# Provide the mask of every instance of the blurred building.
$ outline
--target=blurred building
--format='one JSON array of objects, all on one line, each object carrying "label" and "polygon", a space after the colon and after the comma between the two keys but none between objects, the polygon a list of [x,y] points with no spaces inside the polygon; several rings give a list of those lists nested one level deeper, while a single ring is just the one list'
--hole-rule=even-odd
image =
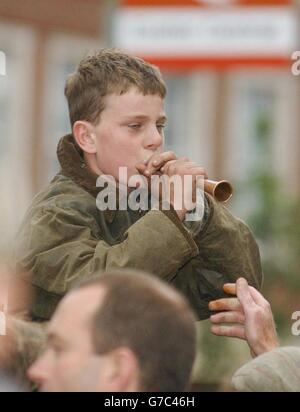
[{"label": "blurred building", "polygon": [[[166,106],[168,118],[166,133],[166,146],[181,155],[186,155],[206,167],[211,178],[231,180],[237,189],[230,206],[242,217],[247,219],[256,212],[256,237],[264,240],[262,250],[263,258],[275,263],[266,267],[267,277],[277,271],[283,280],[273,294],[281,310],[285,308],[284,322],[288,328],[291,310],[298,310],[299,295],[294,298],[284,289],[293,273],[298,280],[300,248],[300,208],[286,225],[287,231],[278,233],[271,226],[285,217],[286,209],[273,210],[276,202],[273,191],[275,179],[281,194],[289,199],[300,197],[300,78],[292,74],[292,52],[300,49],[298,28],[299,22],[299,1],[283,0],[16,0],[0,0],[0,49],[6,56],[6,75],[0,74],[0,184],[1,192],[0,215],[0,256],[9,252],[13,236],[32,198],[57,172],[56,145],[61,136],[70,131],[67,107],[64,97],[64,85],[66,77],[87,52],[103,47],[118,47],[143,57],[160,66],[168,87]],[[214,382],[225,376],[229,376],[243,361],[239,343],[212,337],[207,328],[199,331],[199,346],[208,349],[197,365],[195,374]],[[4,63],[0,54],[0,64]]]},{"label": "blurred building", "polygon": [[71,72],[85,53],[105,45],[105,32],[113,2],[106,2],[99,0],[23,0],[0,0],[0,50],[6,54],[6,76],[0,76],[0,131],[1,147],[0,176],[1,188],[0,251],[7,248],[9,238],[17,226],[33,196],[56,173],[58,166],[56,160],[56,146],[60,137],[70,130],[67,108],[64,97],[64,84],[67,74]]}]

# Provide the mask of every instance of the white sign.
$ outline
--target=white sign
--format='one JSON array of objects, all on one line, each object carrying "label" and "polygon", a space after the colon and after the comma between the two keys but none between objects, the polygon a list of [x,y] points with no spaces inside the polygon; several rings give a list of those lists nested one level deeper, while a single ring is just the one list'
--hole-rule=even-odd
[{"label": "white sign", "polygon": [[297,20],[295,11],[287,7],[263,7],[216,9],[174,7],[141,8],[128,7],[118,10],[116,16],[114,45],[128,52],[148,56],[164,57],[173,56],[183,57],[188,56],[225,57],[229,56],[238,57],[274,57],[278,56],[282,57],[289,56],[293,50],[297,49]]}]

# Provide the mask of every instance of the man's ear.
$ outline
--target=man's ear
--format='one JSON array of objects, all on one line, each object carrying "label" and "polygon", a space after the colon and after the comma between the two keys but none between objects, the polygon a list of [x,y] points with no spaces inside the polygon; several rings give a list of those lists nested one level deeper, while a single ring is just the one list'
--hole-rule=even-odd
[{"label": "man's ear", "polygon": [[96,153],[96,136],[94,132],[93,134],[93,127],[91,123],[84,121],[76,121],[73,126],[73,135],[78,145],[83,151],[87,153],[92,154]]},{"label": "man's ear", "polygon": [[135,355],[129,348],[125,347],[121,347],[111,351],[108,355],[108,359],[105,387],[104,391],[119,392],[125,392],[136,391],[140,390],[140,370],[138,361]]}]

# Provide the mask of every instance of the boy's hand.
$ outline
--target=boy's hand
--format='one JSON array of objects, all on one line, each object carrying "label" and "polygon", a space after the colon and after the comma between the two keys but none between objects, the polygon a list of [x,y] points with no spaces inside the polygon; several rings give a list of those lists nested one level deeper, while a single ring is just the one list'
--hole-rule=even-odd
[{"label": "boy's hand", "polygon": [[[188,211],[193,209],[196,198],[197,177],[202,175],[205,180],[207,178],[207,174],[204,168],[200,167],[197,163],[189,161],[189,159],[185,157],[177,158],[173,152],[165,152],[154,156],[153,156],[146,165],[137,165],[137,170],[148,178],[154,174],[163,174],[171,177],[175,175],[181,177],[182,189],[182,198],[176,202],[173,184],[169,189],[170,191],[170,202],[175,209],[179,218],[183,220],[187,212]],[[192,176],[192,183],[191,187],[184,187],[184,176]],[[178,202],[183,206],[181,208],[177,208]]]},{"label": "boy's hand", "polygon": [[223,289],[227,294],[237,295],[237,298],[226,298],[210,302],[209,307],[211,311],[221,311],[211,316],[210,320],[213,324],[211,331],[216,335],[222,336],[235,337],[246,340],[250,348],[252,356],[256,356],[273,349],[277,347],[278,343],[275,325],[270,305],[268,301],[253,287],[249,286],[247,282],[244,278],[239,278],[235,284],[225,284]]},{"label": "boy's hand", "polygon": [[[171,185],[170,189],[171,195],[170,194],[171,203],[175,209],[180,219],[183,220],[187,212],[192,210],[195,206],[196,198],[197,181],[197,177],[203,177],[203,179],[207,179],[207,174],[205,169],[194,162],[190,162],[188,158],[183,157],[175,160],[171,160],[167,162],[161,167],[160,171],[165,175],[170,177],[174,176],[178,176],[181,178],[182,190],[182,194],[181,199],[176,199],[179,200],[183,207],[182,209],[177,209],[174,189],[174,185]],[[191,185],[186,185],[184,180],[185,176],[192,176]]]},{"label": "boy's hand", "polygon": [[166,151],[168,152],[163,152],[158,154],[154,154],[146,163],[142,163],[142,162],[136,165],[138,172],[148,177],[156,173],[161,174],[160,171],[161,168],[166,162],[177,159],[177,157],[175,153],[171,151]]}]

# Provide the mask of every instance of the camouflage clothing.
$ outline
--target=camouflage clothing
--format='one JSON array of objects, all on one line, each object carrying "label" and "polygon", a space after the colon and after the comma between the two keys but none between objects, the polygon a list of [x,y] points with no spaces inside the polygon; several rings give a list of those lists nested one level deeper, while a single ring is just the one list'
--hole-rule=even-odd
[{"label": "camouflage clothing", "polygon": [[32,318],[38,320],[48,320],[53,313],[60,299],[78,281],[90,277],[95,271],[116,268],[133,268],[151,272],[160,278],[174,285],[186,295],[200,319],[209,317],[208,301],[223,297],[222,286],[225,282],[233,282],[240,276],[245,277],[249,283],[257,288],[261,287],[262,273],[258,247],[248,227],[240,220],[236,218],[222,205],[206,195],[205,217],[202,221],[183,224],[174,210],[165,211],[153,210],[140,212],[131,210],[101,211],[96,207],[96,197],[100,190],[96,186],[97,176],[88,170],[81,153],[71,134],[62,138],[58,146],[58,158],[62,169],[46,188],[35,197],[22,223],[17,240],[17,259],[20,272],[27,270],[33,275],[30,279],[34,292],[34,297],[30,311]]}]

